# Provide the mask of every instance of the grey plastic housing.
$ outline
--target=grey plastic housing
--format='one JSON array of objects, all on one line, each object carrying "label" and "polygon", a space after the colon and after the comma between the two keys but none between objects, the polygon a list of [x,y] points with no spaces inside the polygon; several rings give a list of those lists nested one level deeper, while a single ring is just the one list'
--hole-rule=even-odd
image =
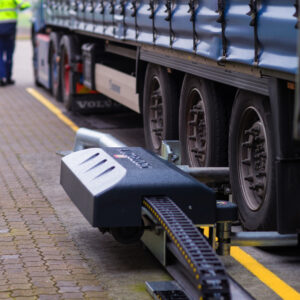
[{"label": "grey plastic housing", "polygon": [[71,153],[62,159],[60,180],[63,187],[71,199],[93,227],[116,227],[141,226],[141,211],[142,201],[145,196],[168,196],[180,207],[195,224],[213,224],[216,219],[216,202],[214,192],[209,188],[166,161],[142,148],[120,147],[122,148],[93,148]]}]

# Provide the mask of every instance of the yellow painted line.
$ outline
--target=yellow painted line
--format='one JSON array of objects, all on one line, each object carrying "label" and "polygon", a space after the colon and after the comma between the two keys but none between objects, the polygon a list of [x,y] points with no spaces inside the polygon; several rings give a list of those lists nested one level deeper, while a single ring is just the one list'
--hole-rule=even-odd
[{"label": "yellow painted line", "polygon": [[276,275],[261,264],[250,255],[238,247],[234,246],[235,247],[231,247],[231,256],[236,260],[272,290],[283,299],[296,300],[300,300],[300,293],[295,290]]},{"label": "yellow painted line", "polygon": [[27,88],[26,91],[30,94],[37,100],[47,108],[59,119],[70,128],[74,131],[76,132],[79,128],[76,124],[63,114],[61,110],[54,105],[46,98],[41,94],[39,92],[32,88]]},{"label": "yellow painted line", "polygon": [[[231,247],[231,256],[267,286],[283,299],[287,299],[300,300],[300,293],[291,287],[276,275],[261,264],[250,255],[238,247]],[[75,132],[80,128],[67,117],[54,105],[47,99],[33,88],[27,88],[26,91],[46,107],[54,114],[64,123],[71,128]],[[208,235],[208,229],[209,228],[205,229],[205,234]]]},{"label": "yellow painted line", "polygon": [[[273,291],[283,299],[287,299],[300,300],[300,293],[295,290],[276,275],[256,260],[254,258],[239,247],[233,245],[230,250],[230,255],[256,277],[261,281],[269,288]],[[209,235],[209,230],[208,226],[203,226],[204,234],[207,238]]]}]

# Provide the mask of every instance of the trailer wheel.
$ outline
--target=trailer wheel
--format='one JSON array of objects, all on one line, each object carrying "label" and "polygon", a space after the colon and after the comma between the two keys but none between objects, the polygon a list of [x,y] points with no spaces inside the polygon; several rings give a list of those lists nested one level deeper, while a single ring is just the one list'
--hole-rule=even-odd
[{"label": "trailer wheel", "polygon": [[230,178],[232,187],[233,199],[237,204],[241,221],[244,227],[249,230],[268,230],[275,229],[276,221],[276,208],[275,165],[272,128],[271,123],[270,105],[268,98],[260,95],[244,91],[238,91],[233,107],[230,126],[229,144]]},{"label": "trailer wheel", "polygon": [[200,78],[189,75],[185,75],[182,87],[180,99],[179,120],[179,137],[181,144],[182,163],[192,166],[200,167],[207,166],[227,166],[227,160],[228,128],[226,105],[218,95],[216,87],[213,82]]},{"label": "trailer wheel", "polygon": [[72,36],[68,35],[64,35],[61,40],[60,45],[60,63],[61,73],[60,71],[61,77],[61,87],[62,99],[65,106],[69,111],[72,107],[72,102],[74,94],[76,94],[76,85],[79,80],[79,74],[74,70],[76,62],[77,57],[79,57],[79,47],[76,39]]},{"label": "trailer wheel", "polygon": [[33,51],[33,70],[34,82],[37,87],[42,87],[42,86],[38,79],[38,70],[37,65],[38,61],[36,60],[38,60],[37,55],[37,48],[34,48]]},{"label": "trailer wheel", "polygon": [[162,140],[173,139],[178,139],[178,93],[175,81],[165,68],[158,66],[159,65],[148,64],[145,77],[143,100],[143,111],[144,131],[146,146],[148,149],[156,153],[160,153],[161,145]]},{"label": "trailer wheel", "polygon": [[38,60],[37,53],[38,51],[36,39],[36,34],[33,24],[31,27],[31,39],[33,50],[33,70],[34,82],[37,87],[41,87],[42,86],[38,80]]},{"label": "trailer wheel", "polygon": [[59,44],[60,36],[59,34],[55,32],[51,32],[50,37],[51,44],[50,47],[50,53],[49,57],[50,61],[50,70],[51,88],[51,92],[55,99],[59,101],[62,101],[61,97],[61,80],[60,76],[59,59]]}]

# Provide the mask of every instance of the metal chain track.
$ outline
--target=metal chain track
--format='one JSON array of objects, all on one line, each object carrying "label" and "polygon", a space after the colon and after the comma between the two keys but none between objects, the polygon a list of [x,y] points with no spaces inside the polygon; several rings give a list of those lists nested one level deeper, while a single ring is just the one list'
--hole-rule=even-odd
[{"label": "metal chain track", "polygon": [[197,288],[202,295],[203,299],[230,299],[230,291],[228,279],[223,264],[213,250],[207,241],[192,222],[170,198],[166,197],[145,197],[142,204],[149,210],[162,226],[170,239],[178,249],[190,268],[190,271],[196,280]]}]

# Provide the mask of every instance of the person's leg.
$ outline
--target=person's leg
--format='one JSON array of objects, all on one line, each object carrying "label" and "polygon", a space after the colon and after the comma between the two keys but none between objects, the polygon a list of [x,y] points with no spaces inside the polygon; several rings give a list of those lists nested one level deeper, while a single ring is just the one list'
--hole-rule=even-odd
[{"label": "person's leg", "polygon": [[14,82],[11,78],[12,74],[13,56],[13,54],[15,46],[15,34],[10,34],[8,40],[7,39],[6,56],[6,82],[9,84],[13,84]]},{"label": "person's leg", "polygon": [[4,85],[3,84],[3,79],[7,78],[6,77],[6,65],[3,59],[5,46],[5,37],[1,36],[0,37],[0,86]]}]

